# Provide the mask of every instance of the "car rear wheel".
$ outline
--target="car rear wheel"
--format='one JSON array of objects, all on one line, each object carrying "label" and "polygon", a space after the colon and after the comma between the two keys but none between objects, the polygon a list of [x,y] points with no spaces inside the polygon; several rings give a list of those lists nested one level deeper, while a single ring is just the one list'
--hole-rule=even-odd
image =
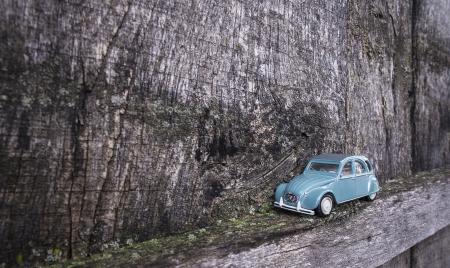
[{"label": "car rear wheel", "polygon": [[374,201],[375,200],[377,196],[377,192],[375,192],[371,194],[366,197],[367,200],[370,201]]},{"label": "car rear wheel", "polygon": [[330,215],[333,208],[333,203],[334,205],[333,198],[330,194],[325,194],[322,198],[317,208],[316,207],[316,212],[319,216],[324,217],[328,216]]}]

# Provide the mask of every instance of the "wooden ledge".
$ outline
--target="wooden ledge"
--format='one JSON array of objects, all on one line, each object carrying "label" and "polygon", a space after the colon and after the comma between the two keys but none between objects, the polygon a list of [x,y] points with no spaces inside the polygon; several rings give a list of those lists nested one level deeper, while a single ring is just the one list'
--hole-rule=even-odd
[{"label": "wooden ledge", "polygon": [[155,239],[110,252],[97,255],[89,259],[82,259],[63,264],[65,266],[71,264],[117,266],[139,265],[195,267],[217,267],[233,265],[239,267],[261,266],[306,267],[358,267],[367,266],[371,267],[381,265],[421,241],[450,224],[450,169],[442,169],[395,180],[385,184],[377,200],[373,202],[357,201],[339,206],[331,217],[326,219],[272,210],[241,219],[233,219],[221,222],[210,227],[172,236]]},{"label": "wooden ledge", "polygon": [[211,255],[206,258],[191,260],[185,265],[221,266],[231,264],[242,266],[265,265],[272,266],[348,267],[371,267],[381,265],[421,241],[450,224],[450,189],[449,176],[440,179],[422,183],[405,191],[396,192],[391,195],[383,195],[377,200],[346,221],[333,222],[298,234],[290,235],[276,241],[269,241],[257,247],[237,253],[231,253],[225,256],[217,256]]}]

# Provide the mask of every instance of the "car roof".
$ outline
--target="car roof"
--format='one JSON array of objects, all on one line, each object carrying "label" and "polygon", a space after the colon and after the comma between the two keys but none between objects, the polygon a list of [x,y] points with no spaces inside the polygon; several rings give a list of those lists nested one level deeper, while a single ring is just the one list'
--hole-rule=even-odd
[{"label": "car roof", "polygon": [[316,156],[315,156],[310,160],[318,161],[337,162],[341,162],[347,159],[348,158],[358,158],[363,160],[367,160],[367,158],[363,156],[354,155],[348,154],[321,154]]}]

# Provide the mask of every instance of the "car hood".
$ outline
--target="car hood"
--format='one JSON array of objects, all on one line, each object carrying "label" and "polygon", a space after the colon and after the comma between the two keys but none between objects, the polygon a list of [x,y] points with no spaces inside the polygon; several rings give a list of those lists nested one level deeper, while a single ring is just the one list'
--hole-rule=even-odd
[{"label": "car hood", "polygon": [[305,192],[312,190],[313,188],[322,186],[333,182],[336,177],[334,174],[318,173],[311,173],[313,172],[305,174],[305,173],[295,177],[288,184],[285,189],[285,192],[288,193],[289,192],[297,195],[301,195]]}]

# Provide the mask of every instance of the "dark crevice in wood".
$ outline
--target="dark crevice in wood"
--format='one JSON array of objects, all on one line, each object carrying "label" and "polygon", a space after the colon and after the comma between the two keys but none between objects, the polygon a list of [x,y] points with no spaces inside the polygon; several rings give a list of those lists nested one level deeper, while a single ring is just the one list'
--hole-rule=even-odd
[{"label": "dark crevice in wood", "polygon": [[411,63],[412,77],[411,88],[409,94],[411,100],[410,113],[411,135],[412,172],[422,169],[422,163],[420,163],[418,148],[417,139],[416,121],[417,121],[416,115],[417,95],[418,94],[417,87],[419,67],[418,52],[418,20],[420,9],[420,0],[412,0],[411,17]]}]

